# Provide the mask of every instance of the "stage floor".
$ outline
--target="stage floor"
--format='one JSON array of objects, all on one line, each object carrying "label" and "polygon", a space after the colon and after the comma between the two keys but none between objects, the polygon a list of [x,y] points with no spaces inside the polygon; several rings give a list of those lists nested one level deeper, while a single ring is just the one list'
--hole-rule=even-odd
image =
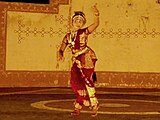
[{"label": "stage floor", "polygon": [[151,120],[160,120],[160,89],[143,89],[111,88],[96,88],[97,96],[100,104],[100,108],[98,112],[98,116],[94,118],[91,117],[91,110],[87,108],[83,108],[81,114],[78,116],[70,116],[70,112],[74,109],[73,104],[75,96],[74,95],[70,88],[0,88],[0,120],[95,120]]}]

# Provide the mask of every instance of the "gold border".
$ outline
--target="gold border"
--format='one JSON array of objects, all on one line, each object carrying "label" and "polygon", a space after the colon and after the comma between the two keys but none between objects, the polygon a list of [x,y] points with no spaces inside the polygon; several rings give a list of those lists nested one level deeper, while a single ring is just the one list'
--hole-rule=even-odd
[{"label": "gold border", "polygon": [[[55,80],[59,79],[59,75],[63,78],[67,78],[68,74],[68,72],[56,71],[33,71],[6,71],[6,36],[7,30],[6,32],[7,22],[7,11],[11,11],[30,12],[56,14],[58,13],[60,4],[69,4],[69,0],[50,0],[50,4],[37,4],[27,3],[9,2],[0,2],[0,39],[1,37],[0,42],[0,87],[27,87],[32,86],[30,87],[37,86],[39,87],[44,86],[48,87],[50,86],[54,86],[52,85],[59,87],[59,85],[54,85],[53,82],[54,82],[52,78],[56,79]],[[68,81],[65,82],[63,81],[62,87],[68,85]],[[66,75],[67,73],[67,77]]]}]

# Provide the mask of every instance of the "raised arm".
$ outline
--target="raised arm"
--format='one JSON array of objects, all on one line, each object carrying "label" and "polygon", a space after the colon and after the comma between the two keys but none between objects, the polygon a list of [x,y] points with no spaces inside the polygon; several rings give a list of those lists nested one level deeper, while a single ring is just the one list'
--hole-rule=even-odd
[{"label": "raised arm", "polygon": [[97,8],[96,4],[92,7],[94,14],[94,23],[92,24],[88,27],[89,33],[92,33],[99,25],[99,10]]}]

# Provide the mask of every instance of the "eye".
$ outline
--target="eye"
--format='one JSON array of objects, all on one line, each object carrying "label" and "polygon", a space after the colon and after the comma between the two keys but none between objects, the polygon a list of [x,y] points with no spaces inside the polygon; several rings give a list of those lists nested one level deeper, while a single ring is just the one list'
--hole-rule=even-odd
[{"label": "eye", "polygon": [[83,20],[81,19],[76,19],[74,20],[73,21],[73,22],[78,23],[83,23]]},{"label": "eye", "polygon": [[79,21],[75,19],[73,22],[77,23]]},{"label": "eye", "polygon": [[80,23],[84,22],[80,19],[79,22]]}]

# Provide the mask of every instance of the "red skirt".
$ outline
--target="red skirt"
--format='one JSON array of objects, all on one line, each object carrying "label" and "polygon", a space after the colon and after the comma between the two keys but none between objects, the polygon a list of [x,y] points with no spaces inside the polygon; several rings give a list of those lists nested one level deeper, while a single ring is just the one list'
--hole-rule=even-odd
[{"label": "red skirt", "polygon": [[[86,85],[87,84],[84,78],[83,78],[79,68],[78,68],[76,63],[74,63],[71,69],[71,87],[76,96],[76,103],[80,103],[78,104],[83,105],[84,100],[89,100],[89,95],[87,94],[84,96],[79,95],[78,91],[82,90],[83,92],[83,90],[87,92]],[[91,86],[89,87],[95,87],[94,84],[93,79],[92,81],[92,77],[94,70],[94,68],[89,69],[83,68],[82,69],[83,73],[89,82]]]}]

